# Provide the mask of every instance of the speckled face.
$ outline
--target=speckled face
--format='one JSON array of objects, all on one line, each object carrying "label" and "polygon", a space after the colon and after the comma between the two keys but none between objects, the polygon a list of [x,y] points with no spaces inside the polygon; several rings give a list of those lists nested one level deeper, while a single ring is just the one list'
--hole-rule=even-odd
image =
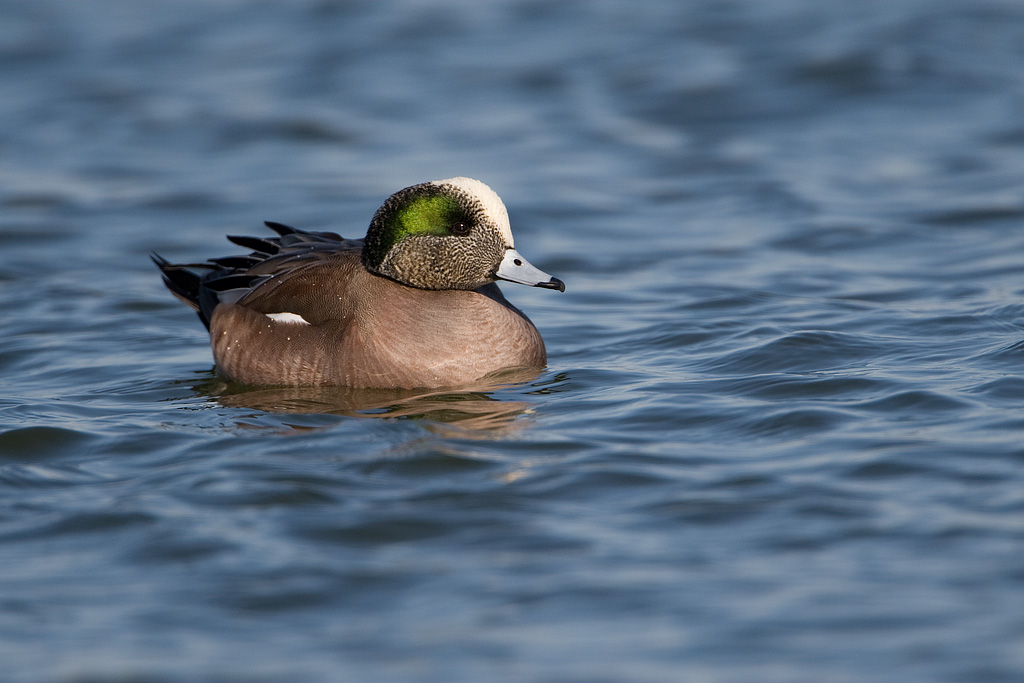
[{"label": "speckled face", "polygon": [[496,279],[495,272],[513,243],[505,207],[496,194],[481,182],[463,177],[411,186],[393,194],[375,214],[366,237],[362,258],[366,269],[414,287],[433,290],[450,289],[475,289]]}]

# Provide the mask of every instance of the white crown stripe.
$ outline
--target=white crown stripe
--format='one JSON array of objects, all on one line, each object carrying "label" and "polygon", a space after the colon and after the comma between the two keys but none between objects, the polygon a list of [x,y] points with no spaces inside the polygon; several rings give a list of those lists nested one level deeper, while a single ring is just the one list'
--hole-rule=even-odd
[{"label": "white crown stripe", "polygon": [[506,244],[505,246],[510,248],[514,247],[514,243],[507,210],[502,200],[489,186],[478,180],[465,177],[454,177],[446,180],[432,181],[433,185],[449,185],[461,190],[472,197],[479,199],[487,216],[495,221]]}]

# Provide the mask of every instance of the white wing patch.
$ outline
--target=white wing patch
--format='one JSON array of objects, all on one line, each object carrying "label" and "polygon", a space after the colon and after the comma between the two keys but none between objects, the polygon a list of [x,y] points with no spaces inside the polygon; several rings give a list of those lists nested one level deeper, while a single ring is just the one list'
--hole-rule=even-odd
[{"label": "white wing patch", "polygon": [[300,315],[286,312],[281,313],[265,314],[265,316],[276,322],[288,324],[295,324],[307,325],[311,324]]}]

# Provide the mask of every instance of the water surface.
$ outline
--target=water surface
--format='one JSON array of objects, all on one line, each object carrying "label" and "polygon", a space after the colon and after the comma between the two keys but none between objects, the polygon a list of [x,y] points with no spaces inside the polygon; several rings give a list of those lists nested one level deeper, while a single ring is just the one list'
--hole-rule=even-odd
[{"label": "water surface", "polygon": [[[708,2],[166,2],[11,0],[0,8],[0,377],[0,655],[6,680],[985,681],[1024,680],[1024,118],[1024,6],[1011,0]],[[549,368],[526,382],[450,393],[242,388],[216,377],[202,324],[164,289],[147,253],[188,261],[232,253],[222,235],[258,232],[264,219],[360,237],[379,202],[402,186],[458,174],[482,178],[506,199],[521,253],[568,284],[566,294],[506,285],[503,292],[534,319],[549,345]]]}]

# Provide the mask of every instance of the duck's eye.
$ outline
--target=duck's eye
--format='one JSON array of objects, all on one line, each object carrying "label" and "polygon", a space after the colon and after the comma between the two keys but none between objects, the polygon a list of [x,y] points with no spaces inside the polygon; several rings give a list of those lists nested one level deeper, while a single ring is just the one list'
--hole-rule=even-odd
[{"label": "duck's eye", "polygon": [[453,235],[458,236],[464,236],[470,234],[470,225],[465,222],[454,222],[450,227],[450,231]]}]

